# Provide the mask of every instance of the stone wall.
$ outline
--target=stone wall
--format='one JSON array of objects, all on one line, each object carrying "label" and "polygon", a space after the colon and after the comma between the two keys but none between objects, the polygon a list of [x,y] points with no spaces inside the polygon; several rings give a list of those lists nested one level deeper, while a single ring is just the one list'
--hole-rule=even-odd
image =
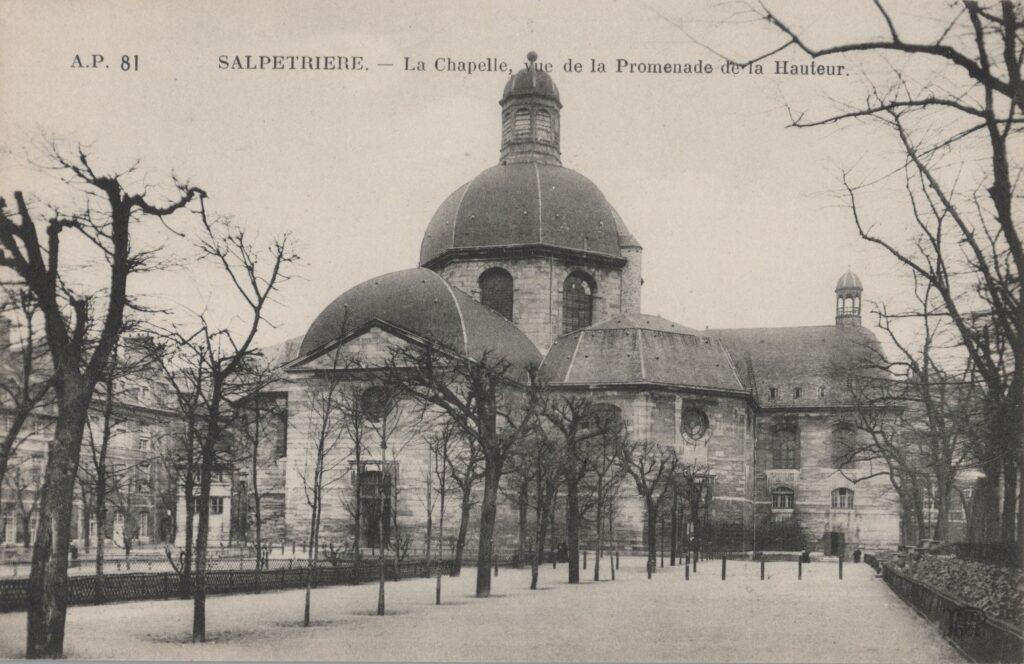
[{"label": "stone wall", "polygon": [[597,322],[618,315],[621,311],[622,271],[616,268],[598,267],[576,263],[553,257],[498,259],[464,259],[447,264],[440,271],[441,276],[454,286],[480,301],[479,276],[488,269],[500,266],[513,276],[513,321],[534,343],[542,354],[546,353],[556,337],[562,334],[562,285],[570,273],[577,270],[589,274],[597,284],[594,303],[593,321]]}]

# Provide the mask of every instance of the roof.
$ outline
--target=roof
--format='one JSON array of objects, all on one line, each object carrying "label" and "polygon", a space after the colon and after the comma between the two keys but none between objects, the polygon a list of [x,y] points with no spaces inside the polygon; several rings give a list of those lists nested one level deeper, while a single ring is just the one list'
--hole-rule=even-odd
[{"label": "roof", "polygon": [[835,290],[837,292],[844,290],[853,290],[862,291],[863,289],[862,282],[856,274],[849,270],[841,276],[836,285]]},{"label": "roof", "polygon": [[579,384],[600,385],[645,384],[655,386],[687,387],[740,392],[747,390],[740,378],[728,353],[719,341],[697,331],[657,316],[629,315],[614,318],[558,338],[548,353],[541,368],[541,375],[551,383],[565,385]]},{"label": "roof", "polygon": [[420,265],[430,265],[447,254],[474,250],[521,247],[545,247],[621,259],[620,246],[640,246],[629,233],[618,214],[593,182],[577,172],[557,165],[537,163],[508,163],[489,168],[448,196],[431,219],[421,244]]},{"label": "roof", "polygon": [[541,96],[552,100],[560,104],[559,92],[551,77],[533,64],[537,57],[536,53],[531,52],[526,56],[530,64],[513,75],[505,85],[502,96],[502,103],[513,96]]},{"label": "roof", "polygon": [[429,340],[465,356],[479,359],[486,353],[503,358],[520,367],[540,364],[541,356],[529,338],[510,322],[489,308],[475,301],[472,297],[449,284],[435,272],[424,268],[413,268],[379,276],[353,287],[329,304],[312,323],[301,344],[299,356],[305,356],[375,321],[380,321]]},{"label": "roof", "polygon": [[[748,386],[756,389],[756,395],[762,407],[811,407],[841,404],[847,402],[845,388],[840,373],[842,369],[859,365],[866,359],[879,356],[883,351],[872,331],[860,326],[826,326],[706,330],[706,334],[721,340],[739,366],[748,368],[739,372]],[[771,399],[770,388],[776,388],[776,399]],[[795,389],[800,387],[800,397],[795,396]],[[822,387],[825,391],[824,396],[819,393]]]}]

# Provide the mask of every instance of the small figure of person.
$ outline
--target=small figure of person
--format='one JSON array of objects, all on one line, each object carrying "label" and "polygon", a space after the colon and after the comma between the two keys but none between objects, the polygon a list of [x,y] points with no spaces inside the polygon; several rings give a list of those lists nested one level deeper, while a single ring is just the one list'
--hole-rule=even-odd
[{"label": "small figure of person", "polygon": [[564,563],[568,563],[568,552],[566,543],[563,542],[558,545],[557,558],[558,562]]},{"label": "small figure of person", "polygon": [[861,560],[862,556],[862,551],[858,548],[854,550],[853,555],[853,562],[858,564]]},{"label": "small figure of person", "polygon": [[806,547],[801,551],[800,558],[801,562],[806,563],[810,563],[810,556],[809,551]]},{"label": "small figure of person", "polygon": [[76,544],[72,543],[69,549],[69,553],[72,567],[77,567],[78,565],[79,552]]}]

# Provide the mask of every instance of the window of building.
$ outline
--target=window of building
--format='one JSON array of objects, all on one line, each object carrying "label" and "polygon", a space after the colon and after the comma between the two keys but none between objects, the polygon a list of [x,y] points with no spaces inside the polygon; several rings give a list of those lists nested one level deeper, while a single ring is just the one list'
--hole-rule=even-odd
[{"label": "window of building", "polygon": [[779,429],[775,433],[773,463],[773,468],[778,469],[799,469],[799,438],[798,433],[795,428],[789,427]]},{"label": "window of building", "polygon": [[707,415],[703,410],[696,408],[687,408],[681,413],[680,424],[681,433],[685,436],[693,440],[701,439],[707,432],[709,427],[709,420]]},{"label": "window of building", "polygon": [[593,321],[593,304],[596,288],[595,284],[590,276],[581,272],[573,272],[566,279],[563,285],[563,333],[567,333],[590,326]]},{"label": "window of building", "polygon": [[818,394],[819,398],[823,398],[825,397],[826,389],[823,385],[818,388]]},{"label": "window of building", "polygon": [[505,143],[513,138],[514,114],[512,109],[506,109],[503,115],[502,134]]},{"label": "window of building", "polygon": [[769,389],[769,400],[774,402],[777,398],[778,394],[777,388],[773,387],[772,387],[770,388]]},{"label": "window of building", "polygon": [[480,291],[480,302],[489,307],[507,319],[512,321],[513,313],[513,277],[504,269],[495,267],[482,272],[478,280]]},{"label": "window of building", "polygon": [[223,514],[224,508],[224,497],[210,497],[210,513],[213,515],[218,515]]},{"label": "window of building", "polygon": [[783,485],[772,490],[772,509],[784,509],[788,510],[794,508],[794,499],[795,495],[793,490]]},{"label": "window of building", "polygon": [[359,491],[361,530],[361,538],[364,546],[380,549],[382,541],[386,547],[390,539],[391,515],[391,477],[378,466],[365,465],[359,474]]},{"label": "window of building", "polygon": [[151,436],[147,433],[140,433],[136,439],[136,449],[143,451],[150,451],[151,447]]},{"label": "window of building", "polygon": [[550,113],[546,110],[537,110],[535,117],[536,136],[539,141],[554,143],[554,133],[552,121]]},{"label": "window of building", "polygon": [[390,409],[390,397],[388,392],[384,387],[377,385],[372,385],[364,390],[360,398],[360,406],[363,413],[368,420],[375,422],[379,421],[387,414]]},{"label": "window of building", "polygon": [[529,109],[518,109],[515,113],[513,123],[513,140],[529,140],[531,132],[531,121]]},{"label": "window of building", "polygon": [[801,398],[802,394],[802,388],[800,387],[795,387],[793,391],[793,399],[797,399]]},{"label": "window of building", "polygon": [[832,467],[838,469],[850,468],[853,463],[856,448],[855,443],[855,430],[849,424],[841,424],[833,429],[832,436]]},{"label": "window of building", "polygon": [[854,490],[847,488],[838,488],[833,490],[831,496],[831,504],[834,509],[854,509]]}]

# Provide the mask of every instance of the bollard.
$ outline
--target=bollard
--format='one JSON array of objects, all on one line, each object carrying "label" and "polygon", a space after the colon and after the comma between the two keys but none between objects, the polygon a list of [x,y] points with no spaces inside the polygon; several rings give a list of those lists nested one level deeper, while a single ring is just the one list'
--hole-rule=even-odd
[{"label": "bollard", "polygon": [[685,560],[686,565],[685,568],[685,580],[689,581],[690,573],[690,559],[688,553]]},{"label": "bollard", "polygon": [[760,562],[760,580],[764,580],[765,578],[765,560],[762,558]]},{"label": "bollard", "polygon": [[581,553],[583,553],[583,562],[582,567],[585,571],[587,568],[587,551],[585,550]]},{"label": "bollard", "polygon": [[839,580],[843,580],[843,557],[841,554],[839,557],[839,562],[838,560],[839,565],[838,568]]},{"label": "bollard", "polygon": [[699,551],[695,551],[693,557],[693,572],[696,573],[698,565],[699,555]]},{"label": "bollard", "polygon": [[802,580],[802,558],[798,560],[798,580]]},{"label": "bollard", "polygon": [[615,568],[619,570],[620,553],[616,551],[615,556]]},{"label": "bollard", "polygon": [[436,580],[436,585],[435,602],[436,606],[441,604],[441,576],[439,573]]},{"label": "bollard", "polygon": [[722,558],[722,562],[721,579],[724,580],[726,579],[726,558],[724,555]]},{"label": "bollard", "polygon": [[494,576],[497,577],[499,572],[499,570],[498,559],[496,555],[493,559]]},{"label": "bollard", "polygon": [[648,559],[646,567],[647,567],[647,578],[650,579],[652,578],[653,571],[656,565],[654,560]]}]

